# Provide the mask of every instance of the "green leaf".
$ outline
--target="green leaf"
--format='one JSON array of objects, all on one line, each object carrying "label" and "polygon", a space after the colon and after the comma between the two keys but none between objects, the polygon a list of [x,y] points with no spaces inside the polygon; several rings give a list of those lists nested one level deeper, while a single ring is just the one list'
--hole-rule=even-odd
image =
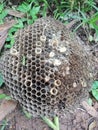
[{"label": "green leaf", "polygon": [[35,21],[32,19],[27,19],[27,23],[30,24],[31,24]]},{"label": "green leaf", "polygon": [[[10,33],[11,29],[8,34],[7,41],[11,42],[10,43],[5,45],[4,47],[9,49],[14,45],[15,41],[13,34],[11,32]],[[14,29],[14,28],[13,27],[13,29]]]},{"label": "green leaf", "polygon": [[40,14],[44,17],[48,16],[47,15],[47,11],[48,7],[44,4],[43,8],[44,9],[40,10]]},{"label": "green leaf", "polygon": [[20,29],[24,27],[23,23],[21,19],[18,19],[18,23],[13,26],[14,27]]},{"label": "green leaf", "polygon": [[22,3],[22,4],[18,6],[17,10],[22,11],[20,12],[27,13],[31,8],[32,2],[29,4],[25,2]]},{"label": "green leaf", "polygon": [[17,31],[18,29],[14,27],[13,26],[10,30],[9,28],[8,34],[9,35],[7,36],[12,35],[12,33]]},{"label": "green leaf", "polygon": [[98,100],[98,81],[94,81],[92,85],[92,90],[91,88],[92,95],[96,98],[94,99]]},{"label": "green leaf", "polygon": [[40,9],[40,6],[36,7],[34,7],[30,10],[30,14],[32,17],[33,18],[37,15]]},{"label": "green leaf", "polygon": [[11,97],[6,95],[7,94],[0,94],[0,99],[4,99],[9,100],[11,99]]},{"label": "green leaf", "polygon": [[4,23],[3,20],[0,20],[0,24],[3,24]]},{"label": "green leaf", "polygon": [[92,89],[98,89],[98,81],[94,81],[92,87]]},{"label": "green leaf", "polygon": [[93,88],[92,93],[96,100],[98,100],[98,89],[94,89]]},{"label": "green leaf", "polygon": [[11,44],[7,44],[3,47],[10,49],[12,47]]},{"label": "green leaf", "polygon": [[2,4],[4,3],[0,4],[0,14],[2,12],[4,8],[4,4]]},{"label": "green leaf", "polygon": [[90,23],[94,23],[94,22],[98,21],[98,12],[96,13],[90,18],[88,22]]},{"label": "green leaf", "polygon": [[0,72],[0,87],[3,85],[4,81],[2,77],[2,74]]},{"label": "green leaf", "polygon": [[5,10],[3,10],[1,14],[0,12],[0,24],[2,24],[5,17],[7,16],[8,12]]}]

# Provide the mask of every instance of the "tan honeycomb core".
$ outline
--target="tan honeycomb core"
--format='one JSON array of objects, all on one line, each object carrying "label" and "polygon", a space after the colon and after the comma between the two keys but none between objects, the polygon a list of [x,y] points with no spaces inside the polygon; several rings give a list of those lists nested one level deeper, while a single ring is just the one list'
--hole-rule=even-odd
[{"label": "tan honeycomb core", "polygon": [[15,35],[15,42],[14,46],[3,55],[0,62],[0,66],[3,76],[6,85],[12,97],[18,101],[23,107],[25,109],[31,113],[36,116],[42,115],[51,116],[55,115],[62,111],[67,111],[74,108],[83,98],[87,97],[91,75],[91,70],[88,55],[84,49],[82,45],[79,44],[75,38],[72,38],[71,34],[62,23],[51,18],[40,18],[32,25],[30,25],[25,28],[18,31]]}]

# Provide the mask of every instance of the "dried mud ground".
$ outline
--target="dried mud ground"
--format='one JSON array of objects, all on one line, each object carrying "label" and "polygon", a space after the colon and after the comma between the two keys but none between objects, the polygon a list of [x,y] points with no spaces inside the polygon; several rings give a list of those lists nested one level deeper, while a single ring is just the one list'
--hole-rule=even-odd
[{"label": "dried mud ground", "polygon": [[[78,107],[80,108],[75,109],[75,111],[65,116],[59,118],[60,126],[60,130],[98,130],[98,118],[96,115],[96,117],[92,115],[92,116],[90,115],[88,111],[82,108],[82,106]],[[14,111],[13,111],[5,117],[5,119],[7,122],[7,123],[4,129],[1,129],[3,122],[2,120],[0,123],[0,130],[53,130],[46,125],[48,124],[45,124],[41,118],[34,118],[28,119],[24,114],[22,108],[18,105]],[[93,52],[95,51],[95,53],[94,53],[96,64],[95,62],[96,70],[98,70],[98,45]],[[98,112],[98,104],[95,100],[93,103],[93,109],[94,107],[97,112]],[[96,79],[98,80],[98,73]],[[79,32],[81,33],[82,32],[83,34],[83,31]],[[2,104],[2,101],[1,102]]]}]

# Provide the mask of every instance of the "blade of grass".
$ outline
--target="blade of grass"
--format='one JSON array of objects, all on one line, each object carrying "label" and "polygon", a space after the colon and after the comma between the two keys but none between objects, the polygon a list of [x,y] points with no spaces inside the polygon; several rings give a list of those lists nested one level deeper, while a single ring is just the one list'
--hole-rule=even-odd
[{"label": "blade of grass", "polygon": [[3,85],[4,81],[2,77],[2,74],[0,72],[0,87]]},{"label": "blade of grass", "polygon": [[7,126],[7,122],[8,121],[4,120],[1,128],[0,129],[1,130],[5,130],[6,124]]},{"label": "blade of grass", "polygon": [[28,119],[32,118],[32,114],[28,112],[23,109],[23,111],[25,115]]},{"label": "blade of grass", "polygon": [[54,118],[54,124],[55,124],[57,129],[55,130],[60,130],[59,125],[59,119],[56,115]]},{"label": "blade of grass", "polygon": [[46,117],[42,117],[41,115],[41,117],[48,126],[54,130],[57,130],[57,128],[53,122],[49,119]]},{"label": "blade of grass", "polygon": [[0,94],[0,99],[4,99],[9,100],[11,99],[11,97],[6,95],[7,94]]}]

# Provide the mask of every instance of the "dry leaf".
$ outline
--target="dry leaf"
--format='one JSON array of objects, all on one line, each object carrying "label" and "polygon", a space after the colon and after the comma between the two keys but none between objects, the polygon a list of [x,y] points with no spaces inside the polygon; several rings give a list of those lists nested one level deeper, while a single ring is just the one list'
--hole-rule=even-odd
[{"label": "dry leaf", "polygon": [[4,44],[7,37],[8,31],[9,27],[10,29],[15,23],[16,25],[16,21],[14,20],[11,21],[4,24],[0,25],[0,52]]},{"label": "dry leaf", "polygon": [[0,106],[0,121],[1,121],[10,113],[14,110],[15,110],[16,106],[17,106],[17,102],[16,102],[12,100],[3,100]]},{"label": "dry leaf", "polygon": [[14,25],[15,23],[16,25],[16,21],[14,20],[12,20],[4,24],[1,24],[0,27],[0,32],[8,29]]},{"label": "dry leaf", "polygon": [[26,16],[26,14],[15,10],[16,11],[9,9],[8,12],[8,14],[19,18],[22,18]]},{"label": "dry leaf", "polygon": [[92,122],[91,123],[89,126],[89,130],[94,130],[94,129],[96,126],[96,121],[95,120]]},{"label": "dry leaf", "polygon": [[98,112],[94,109],[95,108],[89,105],[88,104],[85,100],[84,102],[83,100],[82,105],[89,114],[93,117],[94,117],[98,118]]}]

